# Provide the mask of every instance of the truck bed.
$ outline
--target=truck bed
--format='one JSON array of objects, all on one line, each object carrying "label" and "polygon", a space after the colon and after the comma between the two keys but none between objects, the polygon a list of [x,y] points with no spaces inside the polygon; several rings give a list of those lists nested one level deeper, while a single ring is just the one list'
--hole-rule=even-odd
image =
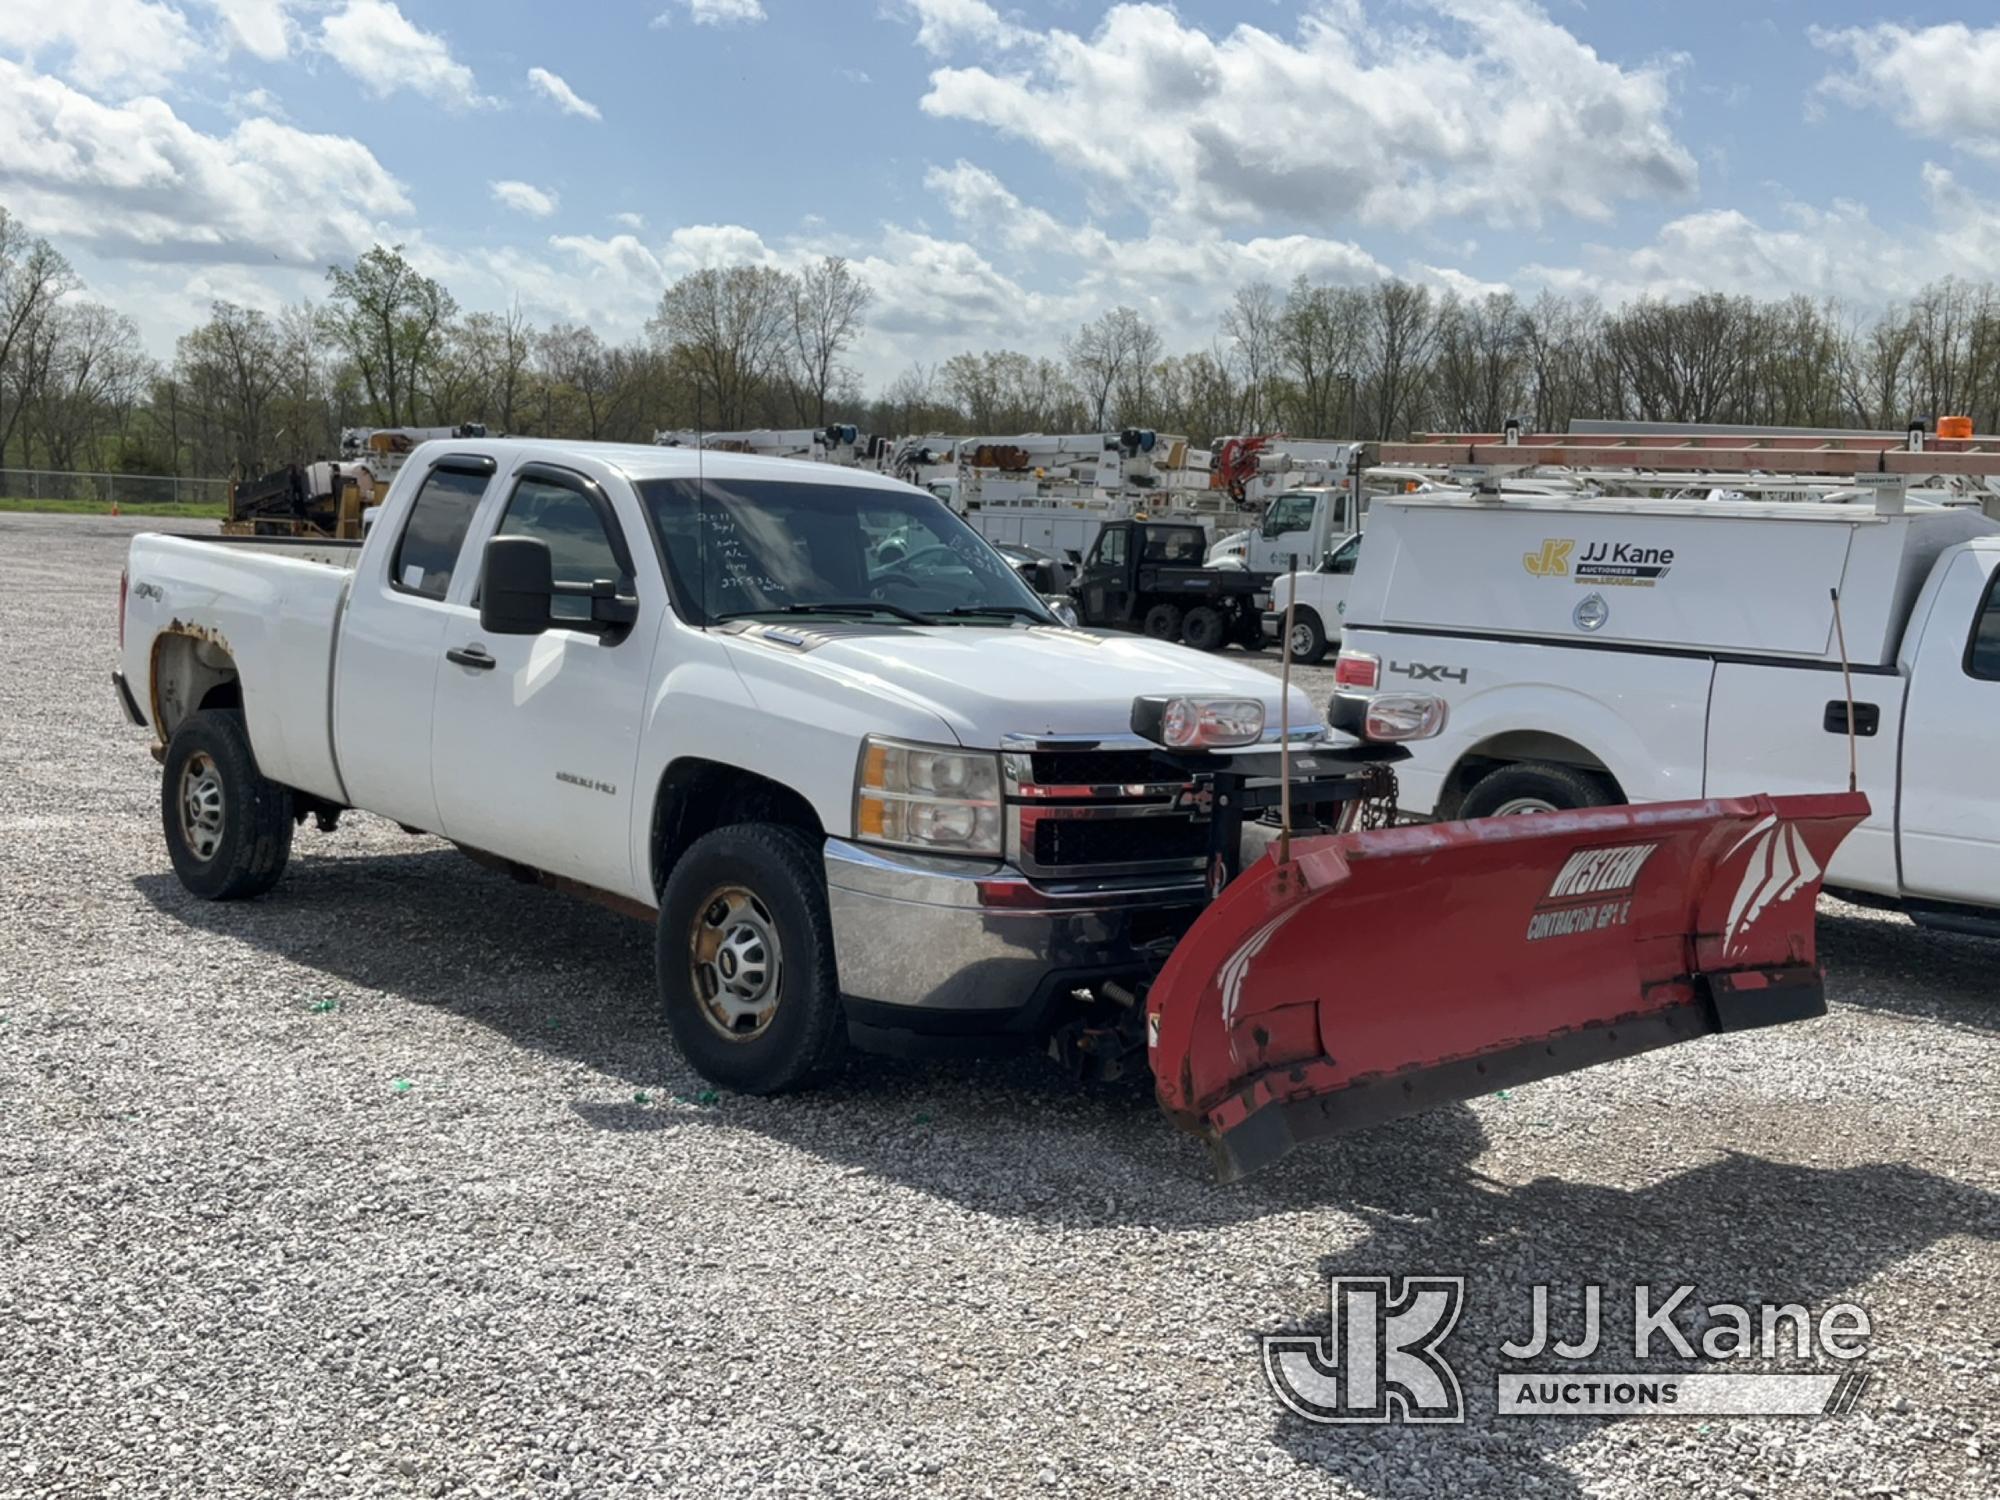
[{"label": "truck bed", "polygon": [[360,543],[303,539],[148,532],[135,535],[130,546],[122,670],[138,706],[162,744],[180,718],[202,706],[202,689],[222,662],[232,665],[245,687],[242,697],[247,726],[260,769],[273,780],[335,800],[344,800],[331,734],[331,686],[337,622],[360,555]]}]

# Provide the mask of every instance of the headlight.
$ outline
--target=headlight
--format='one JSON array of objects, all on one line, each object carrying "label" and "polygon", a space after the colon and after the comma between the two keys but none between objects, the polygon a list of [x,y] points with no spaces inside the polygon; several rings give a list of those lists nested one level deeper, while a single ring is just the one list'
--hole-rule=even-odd
[{"label": "headlight", "polygon": [[1144,696],[1134,699],[1130,723],[1134,734],[1171,749],[1210,749],[1251,745],[1261,740],[1265,722],[1263,704],[1255,699],[1209,699],[1179,696]]},{"label": "headlight", "polygon": [[1436,737],[1442,731],[1448,715],[1445,700],[1434,696],[1406,694],[1381,694],[1368,699],[1362,737],[1371,741],[1392,743]]},{"label": "headlight", "polygon": [[1068,599],[1045,599],[1048,607],[1062,625],[1072,628],[1079,627],[1079,618],[1073,605]]},{"label": "headlight", "polygon": [[857,776],[855,822],[857,837],[867,841],[948,853],[1000,857],[1003,848],[998,757],[993,753],[945,749],[869,736],[864,744]]}]

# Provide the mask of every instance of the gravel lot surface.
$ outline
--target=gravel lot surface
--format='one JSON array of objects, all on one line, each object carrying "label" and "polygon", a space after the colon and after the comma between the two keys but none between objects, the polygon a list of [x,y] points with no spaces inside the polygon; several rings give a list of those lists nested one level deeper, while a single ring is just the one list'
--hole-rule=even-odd
[{"label": "gravel lot surface", "polygon": [[[1038,1064],[919,1066],[864,1061],[830,1092],[777,1102],[713,1095],[680,1064],[651,1015],[650,932],[600,909],[511,883],[374,818],[300,836],[290,874],[270,897],[230,908],[191,901],[173,879],[159,835],[157,771],[108,691],[123,540],[146,522],[4,515],[0,535],[0,1496],[853,1494],[1800,1495],[1990,1496],[2000,1492],[2000,1011],[1993,946],[1830,903],[1821,924],[1834,1013],[1813,1023],[1701,1042],[1304,1150],[1245,1185],[1219,1189],[1142,1094],[1077,1091]],[[1702,1300],[1861,1301],[1873,1314],[1872,1383],[1854,1415],[1830,1419],[1495,1419],[1495,1345],[1526,1330],[1527,1284],[1699,1282]],[[1466,1274],[1469,1306],[1449,1345],[1472,1409],[1458,1428],[1315,1428],[1283,1413],[1260,1378],[1255,1335],[1325,1323],[1327,1273]]]}]

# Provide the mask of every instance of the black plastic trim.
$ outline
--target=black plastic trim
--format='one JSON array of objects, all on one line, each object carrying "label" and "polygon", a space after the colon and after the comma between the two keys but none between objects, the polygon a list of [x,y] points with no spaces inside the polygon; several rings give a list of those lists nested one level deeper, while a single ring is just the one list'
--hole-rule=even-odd
[{"label": "black plastic trim", "polygon": [[[1842,664],[1836,661],[1806,660],[1762,654],[1706,651],[1694,648],[1664,647],[1598,640],[1557,638],[1517,633],[1482,632],[1461,629],[1363,624],[1349,621],[1343,625],[1343,634],[1358,631],[1563,649],[1571,649],[1708,661],[1718,665],[1736,665],[1841,672]],[[1849,670],[1856,676],[1901,676],[1899,667],[1859,663],[1850,665]]]}]

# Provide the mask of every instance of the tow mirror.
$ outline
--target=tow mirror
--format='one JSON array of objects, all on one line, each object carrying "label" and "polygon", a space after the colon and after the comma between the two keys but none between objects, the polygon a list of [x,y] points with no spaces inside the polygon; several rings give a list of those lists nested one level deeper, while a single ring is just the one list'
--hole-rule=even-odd
[{"label": "tow mirror", "polygon": [[480,596],[480,623],[482,631],[498,635],[538,635],[551,626],[551,602],[554,592],[552,558],[547,542],[530,536],[497,536],[488,541],[484,552]]},{"label": "tow mirror", "polygon": [[1032,576],[1031,585],[1038,594],[1050,595],[1062,592],[1063,588],[1060,568],[1054,560],[1046,558],[1034,560],[1031,568]]}]

